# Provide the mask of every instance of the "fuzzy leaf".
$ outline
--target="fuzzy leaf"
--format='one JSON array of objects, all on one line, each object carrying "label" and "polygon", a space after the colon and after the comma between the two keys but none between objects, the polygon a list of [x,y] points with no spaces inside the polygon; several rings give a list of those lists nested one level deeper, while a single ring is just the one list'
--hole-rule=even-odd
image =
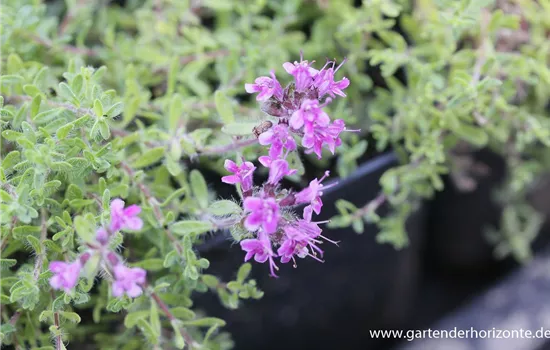
[{"label": "fuzzy leaf", "polygon": [[195,169],[190,172],[190,183],[194,196],[199,204],[203,208],[208,208],[208,190],[206,182],[203,176],[198,170]]},{"label": "fuzzy leaf", "polygon": [[161,160],[164,155],[165,149],[164,147],[158,147],[149,150],[143,154],[133,163],[132,167],[137,169],[145,167],[153,164]]},{"label": "fuzzy leaf", "polygon": [[225,216],[223,215],[237,214],[242,212],[241,206],[234,202],[229,200],[222,200],[211,203],[207,210],[214,215]]},{"label": "fuzzy leaf", "polygon": [[192,234],[195,235],[205,233],[214,229],[214,225],[210,222],[198,221],[191,220],[187,221],[178,221],[171,225],[171,230],[175,233],[179,235],[188,235]]},{"label": "fuzzy leaf", "polygon": [[221,130],[225,133],[229,135],[236,136],[243,136],[250,135],[253,133],[253,129],[257,126],[258,126],[259,122],[236,122],[228,124],[227,124],[223,126]]},{"label": "fuzzy leaf", "polygon": [[217,111],[225,125],[231,124],[235,122],[231,101],[222,91],[218,90],[215,94],[215,103]]}]

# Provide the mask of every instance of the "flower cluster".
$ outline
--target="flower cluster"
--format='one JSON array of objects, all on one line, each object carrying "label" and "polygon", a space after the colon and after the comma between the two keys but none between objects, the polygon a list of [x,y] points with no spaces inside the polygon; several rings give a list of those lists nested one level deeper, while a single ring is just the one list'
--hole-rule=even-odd
[{"label": "flower cluster", "polygon": [[[323,252],[318,246],[324,240],[334,243],[321,235],[322,231],[318,224],[325,223],[312,221],[313,213],[319,214],[323,204],[321,198],[324,188],[323,181],[329,174],[328,170],[321,179],[315,179],[304,189],[296,193],[282,188],[280,182],[285,176],[294,175],[298,171],[291,168],[287,160],[288,154],[297,150],[296,138],[301,138],[301,145],[306,149],[306,153],[314,153],[321,159],[323,148],[327,148],[334,154],[335,148],[341,144],[340,135],[346,128],[344,122],[339,119],[332,121],[323,108],[334,100],[336,95],[346,97],[343,91],[349,84],[349,80],[345,78],[335,82],[334,76],[344,62],[335,68],[335,62],[330,61],[320,70],[313,68],[310,62],[302,61],[282,64],[284,68],[295,80],[283,89],[272,70],[270,77],[258,77],[253,84],[245,84],[245,90],[250,93],[259,93],[256,99],[262,103],[261,109],[269,115],[278,119],[278,123],[267,130],[263,131],[258,137],[260,145],[269,146],[268,155],[260,156],[258,160],[265,167],[269,169],[268,179],[262,186],[254,187],[253,174],[256,167],[243,159],[240,165],[226,159],[225,168],[233,174],[222,178],[223,183],[239,184],[242,190],[244,211],[243,226],[250,238],[240,241],[241,248],[246,252],[245,261],[252,259],[261,263],[269,261],[271,275],[276,277],[275,270],[279,270],[274,259],[279,258],[281,263],[292,261],[296,267],[296,257],[300,258],[311,257],[322,262]],[[292,206],[305,205],[302,215],[298,218],[292,211]]]},{"label": "flower cluster", "polygon": [[276,158],[283,154],[283,150],[292,151],[297,148],[292,134],[302,137],[301,143],[308,153],[314,152],[321,159],[323,146],[325,146],[334,154],[335,148],[341,144],[340,133],[346,129],[344,121],[340,119],[332,121],[322,108],[332,102],[336,95],[345,97],[343,90],[349,86],[349,80],[345,77],[335,82],[335,74],[346,61],[335,67],[335,61],[328,61],[320,71],[310,66],[313,62],[304,61],[301,56],[301,62],[288,63],[283,64],[285,71],[295,78],[284,90],[272,71],[270,77],[260,77],[256,79],[254,84],[245,84],[246,91],[250,93],[258,93],[257,100],[262,102],[262,110],[268,114],[279,119],[279,123],[269,131],[260,135],[259,142],[263,145],[271,145],[269,157]]},{"label": "flower cluster", "polygon": [[110,224],[106,227],[100,227],[96,232],[94,243],[87,243],[88,250],[82,254],[75,261],[70,263],[59,261],[52,261],[49,266],[50,271],[54,274],[50,280],[50,284],[54,289],[63,290],[69,294],[75,286],[83,271],[86,264],[94,254],[99,256],[105,267],[113,277],[112,290],[113,297],[120,297],[125,294],[133,298],[142,294],[142,285],[145,283],[146,271],[140,268],[130,268],[124,265],[121,258],[115,253],[109,249],[109,242],[114,233],[121,230],[139,230],[143,227],[143,222],[138,216],[141,211],[140,207],[136,205],[132,205],[125,208],[125,203],[120,199],[116,199],[111,202],[110,209]]}]

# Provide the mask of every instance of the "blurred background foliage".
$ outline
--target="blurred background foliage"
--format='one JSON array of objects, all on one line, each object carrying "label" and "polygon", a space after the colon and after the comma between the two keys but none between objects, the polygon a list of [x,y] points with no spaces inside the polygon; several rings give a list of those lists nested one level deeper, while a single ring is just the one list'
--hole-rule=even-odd
[{"label": "blurred background foliage", "polygon": [[[501,226],[487,233],[499,256],[511,254],[523,261],[530,256],[529,246],[542,222],[541,216],[525,199],[550,167],[549,66],[550,1],[512,0],[283,0],[187,0],[67,1],[3,0],[1,8],[1,94],[2,164],[0,173],[2,208],[2,340],[8,344],[27,344],[33,348],[64,347],[63,342],[93,341],[100,348],[142,349],[143,336],[156,348],[182,347],[185,342],[212,349],[224,349],[232,346],[228,336],[217,331],[224,321],[202,316],[192,309],[191,293],[213,290],[227,307],[236,308],[240,298],[261,297],[245,266],[234,282],[223,282],[203,273],[209,264],[192,249],[204,240],[204,233],[217,229],[208,218],[230,216],[233,205],[215,202],[218,176],[207,177],[207,169],[221,175],[225,157],[241,156],[253,160],[262,152],[252,135],[252,127],[266,120],[253,98],[244,93],[243,84],[273,69],[282,78],[282,62],[298,60],[301,51],[321,68],[326,59],[348,60],[339,73],[351,79],[346,98],[331,104],[330,116],[343,119],[361,133],[345,133],[343,145],[334,157],[295,156],[300,173],[291,179],[299,188],[328,168],[341,177],[348,176],[362,163],[376,155],[393,149],[402,164],[386,172],[381,179],[382,192],[362,209],[342,200],[336,203],[341,214],[331,221],[332,227],[352,226],[360,234],[366,222],[376,222],[381,229],[377,240],[403,248],[408,242],[403,223],[421,200],[443,189],[442,175],[449,174],[455,186],[466,191],[475,190],[475,178],[484,172],[470,157],[475,150],[487,148],[505,158],[508,176],[496,199],[506,207]],[[94,224],[102,222],[109,200],[116,196],[143,205],[147,227],[126,239],[124,253],[130,261],[149,270],[154,278],[150,288],[159,292],[175,316],[168,325],[159,321],[159,304],[141,296],[134,301],[109,299],[105,282],[94,287],[83,280],[75,297],[49,292],[46,261],[75,256],[79,233],[71,218],[88,213]],[[375,211],[388,203],[393,213],[380,219]]]}]

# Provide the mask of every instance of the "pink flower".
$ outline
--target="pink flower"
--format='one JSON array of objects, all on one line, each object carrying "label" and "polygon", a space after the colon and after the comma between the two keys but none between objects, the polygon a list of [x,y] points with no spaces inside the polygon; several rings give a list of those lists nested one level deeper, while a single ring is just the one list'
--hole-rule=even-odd
[{"label": "pink flower", "polygon": [[245,261],[247,261],[254,257],[254,260],[260,263],[265,263],[268,259],[270,262],[270,269],[272,277],[277,277],[275,273],[274,274],[274,269],[278,269],[273,260],[273,258],[275,255],[272,250],[271,242],[267,236],[263,232],[259,232],[258,239],[246,239],[240,242],[241,248],[246,252]]},{"label": "pink flower", "polygon": [[133,298],[137,297],[141,295],[143,291],[142,290],[141,284],[145,283],[146,271],[141,268],[129,268],[121,264],[117,264],[114,268],[114,274],[115,280],[112,285],[112,293],[114,297],[121,297],[125,292],[129,297]]},{"label": "pink flower", "polygon": [[[336,69],[334,69],[335,61],[328,62],[314,78],[314,84],[317,89],[320,98],[328,93],[333,99],[337,95],[344,97],[346,96],[343,90],[349,86],[350,82],[345,76],[343,79],[337,82],[334,81],[334,75],[346,61],[345,59]],[[325,69],[326,66],[332,62],[332,67]]]},{"label": "pink flower", "polygon": [[333,155],[335,151],[335,148],[341,144],[340,133],[345,130],[345,125],[343,120],[337,118],[332,124],[326,125],[315,124],[311,132],[306,132],[302,140],[302,145],[308,149],[307,153],[315,152],[317,155],[320,160],[322,156],[322,148],[325,143]]},{"label": "pink flower", "polygon": [[271,77],[262,76],[255,79],[255,84],[245,84],[245,90],[249,93],[253,93],[260,92],[257,97],[256,96],[257,101],[265,101],[274,96],[277,100],[282,100],[283,96],[283,90],[280,84],[277,80],[273,71],[270,72]]},{"label": "pink flower", "polygon": [[60,261],[54,261],[50,262],[49,266],[49,270],[54,273],[54,276],[49,280],[51,287],[57,290],[63,289],[67,293],[76,286],[82,267],[80,260],[77,260],[72,263],[68,263]]},{"label": "pink flower", "polygon": [[105,245],[108,243],[109,239],[109,233],[103,228],[99,228],[96,232],[96,239],[101,245]]},{"label": "pink flower", "polygon": [[270,169],[267,183],[274,185],[278,184],[284,176],[289,176],[294,174],[298,171],[295,169],[290,169],[288,162],[284,159],[278,159],[274,160],[267,156],[262,156],[258,158],[262,164]]},{"label": "pink flower", "polygon": [[141,208],[137,205],[132,205],[124,209],[125,202],[120,199],[116,199],[111,202],[111,219],[110,230],[113,232],[123,229],[136,230],[140,230],[143,226],[143,221],[137,216],[141,212]]},{"label": "pink flower", "polygon": [[318,225],[318,223],[326,223],[324,222],[313,222],[312,221],[306,218],[304,219],[300,219],[296,221],[296,226],[299,232],[300,232],[306,235],[310,238],[315,239],[319,237],[321,237],[322,230]]},{"label": "pink flower", "polygon": [[306,257],[309,253],[307,246],[307,243],[304,243],[304,235],[300,234],[300,232],[294,229],[285,229],[286,238],[277,251],[278,254],[281,259],[281,263],[286,263],[294,259],[294,254],[301,258]]},{"label": "pink flower", "polygon": [[300,109],[299,109],[293,113],[289,121],[290,125],[293,129],[298,130],[304,126],[304,133],[307,134],[314,132],[314,126],[323,127],[327,127],[330,123],[330,119],[328,115],[323,111],[317,100],[304,100],[301,105]]},{"label": "pink flower", "polygon": [[261,197],[246,197],[243,204],[244,209],[250,212],[246,219],[244,225],[250,231],[256,231],[261,227],[268,234],[274,233],[277,229],[279,218],[279,206],[274,198],[270,197],[265,198]]},{"label": "pink flower", "polygon": [[261,145],[271,145],[269,152],[269,156],[274,159],[280,157],[283,152],[283,148],[289,151],[292,151],[296,149],[296,143],[293,137],[289,132],[288,127],[284,124],[280,124],[271,128],[267,131],[261,134],[258,139]]},{"label": "pink flower", "polygon": [[321,182],[330,175],[329,171],[326,171],[324,175],[321,179],[315,179],[310,182],[309,186],[304,189],[296,194],[295,195],[296,204],[307,203],[311,204],[304,209],[304,216],[307,220],[311,220],[311,211],[313,211],[317,214],[319,214],[321,210],[323,204],[321,198],[323,194],[323,190],[324,186]]},{"label": "pink flower", "polygon": [[251,162],[244,162],[240,165],[238,165],[234,162],[230,160],[226,160],[224,164],[225,169],[235,174],[233,175],[223,176],[221,180],[225,183],[232,184],[241,183],[241,189],[245,192],[249,190],[253,187],[253,173],[256,168]]},{"label": "pink flower", "polygon": [[254,257],[254,260],[260,263],[264,263],[270,257],[274,255],[271,247],[271,243],[268,237],[264,234],[260,234],[258,239],[246,239],[240,242],[241,247],[246,253],[244,261],[247,261]]},{"label": "pink flower", "polygon": [[[321,229],[317,227],[314,223],[307,222],[303,220],[299,220],[297,225],[288,225],[284,227],[285,236],[285,240],[278,250],[278,253],[281,258],[281,263],[286,263],[294,259],[294,255],[303,258],[307,256],[310,256],[317,260],[323,262],[316,256],[320,254],[321,258],[324,252],[316,245],[322,242],[315,239],[320,235]],[[316,236],[308,234],[314,230],[314,226],[318,228],[320,234]]]},{"label": "pink flower", "polygon": [[307,90],[313,83],[313,78],[319,71],[311,67],[312,62],[304,61],[303,56],[301,53],[300,62],[295,61],[294,63],[287,62],[283,64],[283,68],[290,74],[294,76],[295,82],[295,88],[297,92],[303,92]]}]

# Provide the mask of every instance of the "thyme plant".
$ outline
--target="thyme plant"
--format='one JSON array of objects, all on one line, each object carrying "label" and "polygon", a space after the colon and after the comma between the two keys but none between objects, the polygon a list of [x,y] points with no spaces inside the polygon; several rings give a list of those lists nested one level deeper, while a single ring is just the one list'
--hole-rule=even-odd
[{"label": "thyme plant", "polygon": [[[232,239],[243,248],[243,259],[267,263],[266,272],[276,277],[280,263],[299,265],[299,258],[328,259],[318,246],[321,241],[338,242],[314,218],[321,210],[325,177],[348,176],[373,152],[394,151],[401,163],[381,176],[381,193],[361,209],[342,199],[335,204],[341,213],[328,222],[328,227],[350,227],[362,234],[365,221],[378,223],[377,241],[400,248],[408,244],[404,223],[419,202],[443,189],[442,175],[449,174],[457,186],[470,191],[475,185],[470,152],[486,147],[504,157],[509,176],[498,197],[505,207],[502,224],[488,235],[500,256],[512,254],[521,260],[529,258],[529,246],[543,221],[525,197],[549,166],[550,125],[548,119],[550,1],[428,0],[411,2],[403,0],[318,0],[250,1],[180,0],[74,1],[4,0],[1,9],[1,165],[0,169],[1,229],[1,311],[0,342],[22,349],[65,349],[67,344],[93,343],[93,347],[110,349],[177,348],[227,349],[233,346],[229,335],[223,332],[224,321],[204,314],[192,304],[195,293],[216,293],[221,303],[232,310],[250,298],[261,298],[263,292],[249,276],[252,265],[245,262],[229,282],[208,273],[209,262],[196,250],[213,234],[230,229]],[[220,198],[215,190],[235,184],[235,198]],[[379,218],[377,208],[388,204],[391,214]]]}]

